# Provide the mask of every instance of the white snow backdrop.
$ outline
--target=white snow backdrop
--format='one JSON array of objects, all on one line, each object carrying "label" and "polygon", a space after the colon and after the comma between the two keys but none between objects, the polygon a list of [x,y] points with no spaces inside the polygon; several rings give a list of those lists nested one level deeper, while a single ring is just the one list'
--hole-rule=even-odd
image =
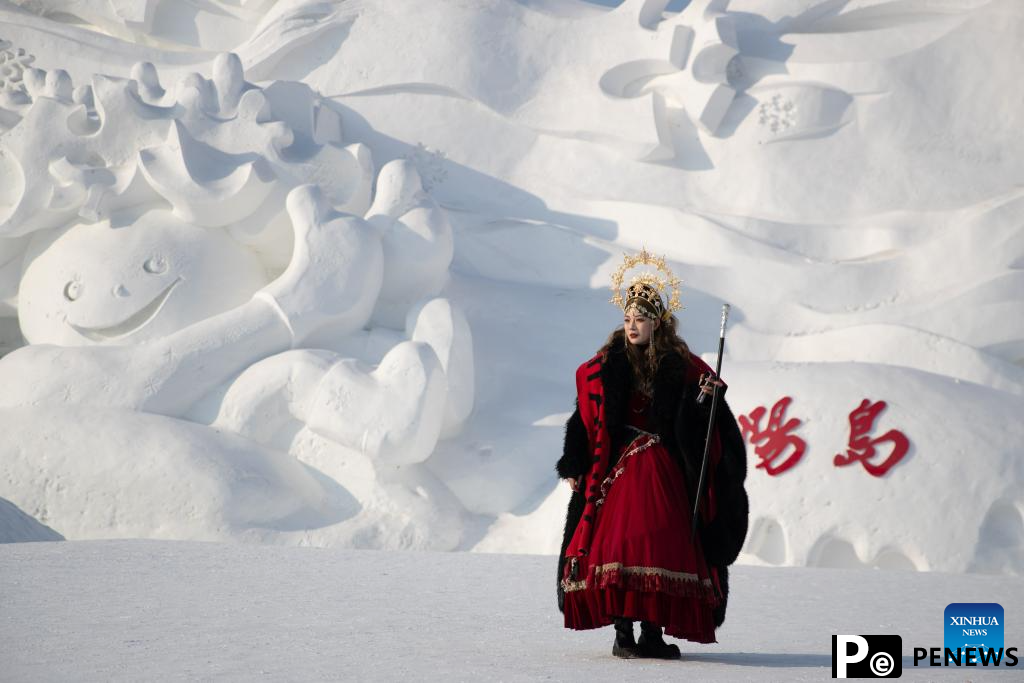
[{"label": "white snow backdrop", "polygon": [[[733,412],[741,416],[792,397],[785,416],[807,448],[793,467],[771,477],[750,445],[751,530],[742,563],[1020,573],[1024,570],[1024,141],[1017,130],[1024,106],[1017,73],[1024,36],[1024,5],[1016,0],[691,0],[628,0],[613,8],[573,0],[178,2],[170,0],[0,0],[0,346],[0,540],[160,538],[399,549],[556,553],[568,490],[552,473],[573,398],[573,370],[597,349],[619,320],[607,285],[624,252],[645,248],[665,256],[683,283],[682,335],[712,361],[722,302],[733,304],[723,372]],[[888,403],[868,431],[872,438],[897,429],[910,441],[906,455],[882,477],[832,460],[847,450],[850,414],[864,399]],[[894,447],[885,441],[870,462],[880,464]]]}]

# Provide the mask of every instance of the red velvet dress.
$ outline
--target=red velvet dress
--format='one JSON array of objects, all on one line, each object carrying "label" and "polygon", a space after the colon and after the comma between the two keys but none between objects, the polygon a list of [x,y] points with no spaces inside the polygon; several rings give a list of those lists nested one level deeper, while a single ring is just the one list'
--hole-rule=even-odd
[{"label": "red velvet dress", "polygon": [[627,422],[631,438],[602,484],[589,554],[578,558],[580,527],[570,542],[567,555],[579,563],[574,567],[567,563],[567,576],[563,581],[565,627],[581,630],[610,625],[616,617],[654,622],[664,627],[667,635],[702,643],[716,643],[712,609],[718,603],[717,580],[706,564],[700,546],[690,542],[691,507],[682,471],[653,431],[647,397],[634,391],[629,401]]}]

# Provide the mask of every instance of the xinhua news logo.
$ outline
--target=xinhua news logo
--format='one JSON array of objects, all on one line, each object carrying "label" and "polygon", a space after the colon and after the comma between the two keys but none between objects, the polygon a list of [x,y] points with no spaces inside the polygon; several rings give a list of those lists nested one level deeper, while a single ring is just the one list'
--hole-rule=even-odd
[{"label": "xinhua news logo", "polygon": [[898,635],[832,635],[832,678],[899,678],[902,673],[902,638]]},{"label": "xinhua news logo", "polygon": [[993,664],[999,665],[998,660],[994,661],[986,655],[990,652],[1002,654],[1004,646],[1004,611],[1002,606],[997,603],[952,603],[947,606],[944,612],[944,649],[946,653],[946,665],[961,664],[953,654],[959,649],[963,654],[964,664],[985,666]]},{"label": "xinhua news logo", "polygon": [[945,666],[968,667],[1016,667],[1019,662],[1015,647],[1004,648],[1004,611],[1001,605],[994,603],[951,603],[944,610],[943,647],[913,647],[913,667],[940,667]]}]

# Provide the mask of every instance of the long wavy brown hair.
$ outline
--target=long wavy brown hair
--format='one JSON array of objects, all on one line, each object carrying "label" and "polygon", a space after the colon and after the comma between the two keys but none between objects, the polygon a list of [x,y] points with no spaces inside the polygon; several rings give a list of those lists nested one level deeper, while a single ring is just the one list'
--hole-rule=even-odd
[{"label": "long wavy brown hair", "polygon": [[650,346],[654,347],[653,352],[647,346],[639,347],[629,342],[625,337],[624,327],[618,327],[612,332],[604,346],[598,351],[605,358],[613,346],[623,345],[630,365],[637,388],[650,395],[653,389],[653,381],[662,359],[670,354],[677,354],[688,364],[691,353],[688,346],[678,333],[678,319],[671,314],[667,320],[663,319],[661,324],[653,331]]}]

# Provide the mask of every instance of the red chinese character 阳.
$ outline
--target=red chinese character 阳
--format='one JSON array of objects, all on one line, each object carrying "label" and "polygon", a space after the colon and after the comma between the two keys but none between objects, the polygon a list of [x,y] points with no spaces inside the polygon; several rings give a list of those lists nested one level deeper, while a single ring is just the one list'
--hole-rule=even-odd
[{"label": "red chinese character \u9633", "polygon": [[[806,441],[790,433],[801,424],[801,420],[794,418],[783,423],[784,414],[792,401],[791,397],[786,396],[778,400],[773,406],[765,430],[760,430],[760,422],[767,411],[764,406],[754,409],[749,415],[742,415],[737,419],[744,437],[755,449],[755,453],[760,459],[756,467],[764,469],[768,475],[775,476],[793,467],[802,457],[806,449]],[[777,462],[790,447],[792,451],[779,462]]]},{"label": "red chinese character \u9633", "polygon": [[[865,398],[858,407],[848,415],[851,428],[847,453],[834,456],[834,463],[838,468],[859,461],[870,474],[879,478],[885,474],[905,456],[909,448],[909,441],[903,433],[894,429],[872,440],[868,435],[873,428],[875,419],[887,405],[884,401],[872,402]],[[892,443],[892,449],[888,457],[878,464],[870,461],[876,455],[875,446],[885,442]]]}]

